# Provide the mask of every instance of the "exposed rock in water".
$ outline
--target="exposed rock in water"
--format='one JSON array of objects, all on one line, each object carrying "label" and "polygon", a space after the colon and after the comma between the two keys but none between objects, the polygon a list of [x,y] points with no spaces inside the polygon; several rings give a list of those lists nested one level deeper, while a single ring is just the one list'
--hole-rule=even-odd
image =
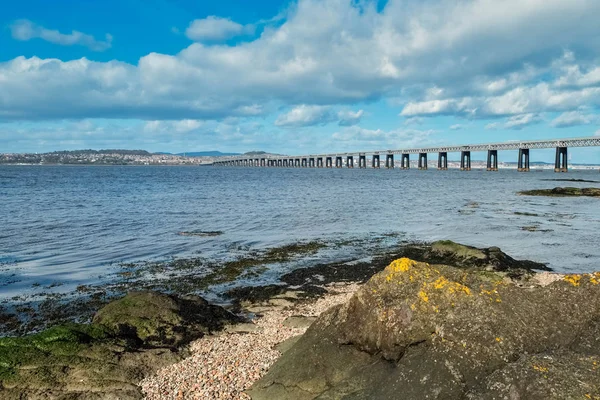
[{"label": "exposed rock in water", "polygon": [[600,188],[585,188],[563,187],[557,187],[553,189],[538,189],[536,190],[522,191],[518,194],[533,196],[563,197],[578,197],[582,196],[593,197],[600,197]]},{"label": "exposed rock in water", "polygon": [[536,270],[541,270],[550,271],[551,269],[544,264],[526,260],[516,260],[503,252],[498,247],[478,248],[464,245],[447,240],[434,242],[430,245],[418,246],[409,246],[403,251],[402,255],[418,261],[421,261],[433,264],[441,264],[448,265],[463,269],[484,269],[489,271],[504,272],[508,272],[511,277],[518,277]]},{"label": "exposed rock in water", "polygon": [[235,322],[239,319],[218,306],[210,305],[200,297],[188,297],[184,298],[151,292],[133,292],[121,299],[110,303],[99,311],[91,324],[70,324],[54,327],[37,334],[22,337],[0,338],[0,399],[139,399],[143,397],[137,383],[146,376],[158,369],[180,360],[182,356],[175,347],[200,337],[204,334],[220,329],[226,324]]},{"label": "exposed rock in water", "polygon": [[[448,400],[513,399],[528,400],[591,399],[600,396],[600,274],[568,275],[542,288],[528,274],[517,280],[508,278],[507,273],[474,268],[468,269],[442,265],[432,265],[403,258],[393,262],[356,292],[348,303],[333,308],[321,315],[291,349],[287,350],[266,375],[253,386],[249,393],[254,400],[273,399],[287,400],[330,399],[444,399]],[[447,243],[438,246],[436,251],[443,255],[452,254],[461,262],[494,265],[496,251],[479,253],[471,248],[459,249]]]},{"label": "exposed rock in water", "polygon": [[222,235],[224,233],[221,231],[182,231],[178,233],[178,235],[183,236],[189,236],[208,237],[213,237]]}]

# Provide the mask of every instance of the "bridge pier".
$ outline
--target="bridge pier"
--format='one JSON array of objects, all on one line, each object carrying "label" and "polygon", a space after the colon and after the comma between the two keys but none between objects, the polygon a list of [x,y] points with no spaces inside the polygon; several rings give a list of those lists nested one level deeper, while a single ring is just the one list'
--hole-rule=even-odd
[{"label": "bridge pier", "polygon": [[309,157],[309,168],[315,168],[315,158],[311,157],[310,159]]},{"label": "bridge pier", "polygon": [[518,172],[529,172],[530,170],[530,151],[529,149],[521,148],[523,149],[519,149],[518,170]]},{"label": "bridge pier", "polygon": [[325,167],[328,168],[332,168],[333,166],[333,161],[332,157],[326,157],[325,162]]},{"label": "bridge pier", "polygon": [[316,160],[316,164],[317,168],[323,168],[323,159],[322,157],[318,157]]},{"label": "bridge pier", "polygon": [[306,158],[302,158],[301,161],[301,166],[302,168],[306,168],[308,165],[308,159]]},{"label": "bridge pier", "polygon": [[568,172],[568,151],[567,147],[557,147],[556,150],[556,154],[555,167],[554,171],[557,172]]},{"label": "bridge pier", "polygon": [[392,154],[387,154],[386,157],[386,168],[389,169],[393,169],[394,167],[394,155]]},{"label": "bridge pier", "polygon": [[283,161],[283,167],[288,167],[289,163],[288,165],[288,161],[289,160],[285,159]]},{"label": "bridge pier", "polygon": [[461,154],[461,171],[471,171],[471,152],[469,151],[462,151]]},{"label": "bridge pier", "polygon": [[377,154],[376,154],[372,156],[372,168],[377,169],[381,168],[380,167],[380,156]]},{"label": "bridge pier", "polygon": [[401,157],[401,169],[410,169],[410,154],[406,153],[408,154],[402,154]]},{"label": "bridge pier", "polygon": [[439,152],[438,155],[438,170],[448,170],[448,163],[447,156],[447,152]]},{"label": "bridge pier", "polygon": [[359,155],[359,168],[364,169],[365,169],[367,165],[366,164],[366,156],[364,155]]},{"label": "bridge pier", "polygon": [[340,156],[336,156],[335,163],[336,168],[342,168],[343,166],[343,158]]},{"label": "bridge pier", "polygon": [[498,151],[496,150],[488,150],[487,161],[487,171],[498,171]]},{"label": "bridge pier", "polygon": [[266,159],[262,158],[264,159],[260,159],[260,165],[261,167],[265,167],[266,165]]},{"label": "bridge pier", "polygon": [[427,154],[428,153],[419,153],[418,168],[420,170],[426,170],[428,169]]},{"label": "bridge pier", "polygon": [[354,168],[354,161],[353,156],[348,156],[347,159],[347,168]]}]

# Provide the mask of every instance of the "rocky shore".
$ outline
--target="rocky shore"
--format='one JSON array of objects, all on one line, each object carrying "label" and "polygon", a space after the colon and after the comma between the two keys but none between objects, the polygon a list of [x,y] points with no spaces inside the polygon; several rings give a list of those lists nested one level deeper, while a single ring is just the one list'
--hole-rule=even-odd
[{"label": "rocky shore", "polygon": [[229,311],[195,296],[168,295],[150,291],[134,292],[99,309],[91,323],[59,325],[34,335],[0,339],[0,397],[10,399],[142,399],[380,399],[396,398],[400,392],[405,399],[600,399],[600,274],[564,275],[549,273],[543,264],[513,259],[497,248],[478,249],[443,240],[437,243],[405,246],[398,251],[357,265],[329,264],[293,271],[283,276],[281,285],[239,288],[228,293],[234,305]]},{"label": "rocky shore", "polygon": [[563,197],[579,197],[583,196],[590,197],[600,197],[600,188],[586,188],[564,187],[558,187],[551,189],[542,189],[523,191],[519,193],[523,195],[534,196]]}]

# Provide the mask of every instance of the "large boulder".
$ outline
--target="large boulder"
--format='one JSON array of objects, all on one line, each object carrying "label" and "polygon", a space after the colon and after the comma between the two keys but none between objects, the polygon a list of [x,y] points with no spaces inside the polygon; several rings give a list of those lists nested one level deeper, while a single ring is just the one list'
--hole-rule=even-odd
[{"label": "large boulder", "polygon": [[[600,275],[569,275],[546,286],[541,286],[527,276],[516,282],[505,273],[428,264],[404,258],[395,261],[365,284],[347,303],[333,308],[321,315],[296,344],[282,356],[264,377],[248,392],[254,400],[271,399],[415,399],[505,399],[512,400],[585,399],[600,396]],[[464,256],[478,258],[474,253]]]},{"label": "large boulder", "polygon": [[183,354],[175,347],[222,327],[227,323],[234,322],[238,319],[220,307],[208,304],[204,299],[197,297],[180,297],[151,292],[133,292],[123,298],[110,303],[97,313],[92,324],[70,324],[53,327],[36,334],[15,338],[0,338],[0,398],[9,400],[34,399],[79,399],[83,400],[110,399],[142,399],[143,395],[138,384],[144,377],[165,366],[181,360]]},{"label": "large boulder", "polygon": [[113,301],[97,312],[93,319],[94,324],[104,326],[119,336],[137,339],[146,346],[172,346],[177,347],[210,332],[220,330],[227,324],[239,322],[238,318],[221,307],[209,304],[206,300],[198,296],[178,297],[150,291],[139,291],[130,293],[118,300]]}]

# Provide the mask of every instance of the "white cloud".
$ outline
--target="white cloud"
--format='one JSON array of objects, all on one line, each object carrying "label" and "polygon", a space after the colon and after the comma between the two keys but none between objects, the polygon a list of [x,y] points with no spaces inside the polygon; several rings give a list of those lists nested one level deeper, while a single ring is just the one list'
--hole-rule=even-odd
[{"label": "white cloud", "polygon": [[301,127],[310,126],[329,123],[335,120],[335,115],[331,113],[330,107],[326,106],[306,105],[302,105],[295,107],[287,113],[279,116],[275,122],[275,126],[286,127]]},{"label": "white cloud", "polygon": [[96,40],[93,36],[74,30],[69,34],[60,33],[58,30],[51,30],[36,24],[28,20],[24,19],[15,21],[10,27],[12,36],[15,40],[28,41],[37,38],[56,44],[66,46],[80,45],[88,48],[93,51],[104,51],[111,48],[113,37],[109,34],[105,34],[105,40]]},{"label": "white cloud", "polygon": [[600,130],[599,130],[595,132],[595,136],[600,136]]},{"label": "white cloud", "polygon": [[452,130],[460,130],[464,129],[464,125],[460,124],[453,124],[455,125],[451,125],[449,129]]},{"label": "white cloud", "polygon": [[339,119],[338,125],[343,126],[350,126],[358,124],[361,120],[365,112],[361,109],[361,110],[355,112],[351,111],[339,111],[337,115]]},{"label": "white cloud", "polygon": [[527,126],[541,122],[542,118],[536,114],[531,113],[527,114],[517,115],[511,117],[507,119],[501,123],[493,123],[487,124],[485,128],[493,130],[496,129],[508,129],[519,130]]},{"label": "white cloud", "polygon": [[566,112],[562,114],[553,120],[550,125],[554,127],[562,128],[575,126],[582,125],[587,125],[593,123],[594,120],[597,120],[597,117],[593,115],[586,115],[579,111],[572,111],[570,112]]},{"label": "white cloud", "polygon": [[[201,42],[221,41],[246,32],[247,27],[225,18],[211,17],[192,22],[187,32],[198,41],[174,55],[151,53],[141,58],[135,65],[114,61],[103,63],[85,59],[69,61],[21,57],[0,64],[0,118],[6,120],[27,119],[98,118],[139,118],[149,120],[215,119],[269,114],[280,108],[301,104],[340,107],[390,97],[402,99],[404,105],[401,115],[408,117],[445,114],[477,118],[502,118],[516,115],[574,111],[583,105],[594,107],[600,103],[600,90],[595,79],[600,51],[600,32],[597,27],[600,2],[589,0],[506,0],[502,2],[487,0],[420,2],[389,0],[380,12],[374,2],[343,0],[299,0],[287,13],[284,21],[274,26],[267,26],[259,37],[234,45],[209,46]],[[277,118],[282,127],[297,124],[292,116]],[[331,115],[314,121],[343,120],[330,109]],[[564,49],[577,49],[576,53],[564,57]],[[67,35],[58,34],[58,41],[68,42]],[[568,66],[578,66],[570,74]]]},{"label": "white cloud", "polygon": [[191,22],[185,32],[186,36],[190,39],[196,41],[206,41],[210,42],[215,41],[223,41],[238,36],[254,33],[254,27],[250,25],[244,26],[227,18],[222,18],[214,16],[210,16],[203,19],[197,19]]},{"label": "white cloud", "polygon": [[176,121],[160,121],[156,120],[152,121],[147,121],[144,126],[143,130],[146,132],[155,133],[153,132],[182,133],[187,133],[198,129],[204,125],[203,121],[187,119]]},{"label": "white cloud", "polygon": [[343,128],[343,129],[333,134],[332,137],[335,141],[345,142],[347,146],[364,146],[373,147],[373,145],[389,148],[415,147],[424,145],[429,143],[429,137],[437,132],[434,130],[401,129],[390,130],[374,129],[368,129],[357,126]]}]

